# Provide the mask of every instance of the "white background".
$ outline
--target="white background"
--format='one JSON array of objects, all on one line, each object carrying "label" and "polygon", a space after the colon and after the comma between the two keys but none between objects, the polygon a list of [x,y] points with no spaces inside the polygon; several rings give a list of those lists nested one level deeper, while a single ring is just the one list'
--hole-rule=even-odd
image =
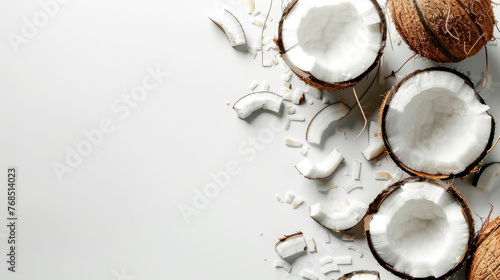
[{"label": "white background", "polygon": [[[0,176],[0,265],[0,279],[138,279],[297,279],[301,269],[307,268],[317,272],[322,279],[335,279],[352,270],[365,269],[379,270],[383,279],[397,279],[376,264],[363,238],[361,228],[357,228],[355,245],[365,254],[361,259],[356,252],[347,250],[339,235],[330,233],[331,242],[327,245],[321,235],[322,229],[308,216],[308,206],[320,201],[359,199],[368,203],[384,188],[385,182],[373,181],[373,170],[396,171],[396,166],[386,157],[380,167],[365,161],[359,152],[367,145],[367,130],[355,141],[363,123],[360,111],[355,109],[340,125],[346,132],[346,140],[334,133],[334,125],[327,131],[321,146],[312,146],[307,157],[320,161],[334,146],[346,156],[345,163],[330,180],[323,184],[303,179],[293,166],[303,158],[298,150],[284,146],[283,137],[288,136],[304,140],[305,129],[311,117],[325,105],[309,96],[314,103],[297,107],[297,113],[306,116],[306,123],[293,122],[289,131],[282,129],[268,134],[271,122],[283,122],[282,116],[263,112],[247,121],[239,120],[230,105],[250,91],[247,86],[253,80],[269,80],[272,91],[280,91],[280,67],[264,68],[260,66],[260,53],[257,59],[230,47],[224,35],[207,17],[214,6],[214,1],[107,0],[72,0],[63,5],[18,46],[11,44],[12,35],[22,36],[23,25],[44,11],[38,1],[9,1],[0,2]],[[300,230],[316,240],[320,251],[297,260],[290,274],[272,266],[276,256],[274,245],[280,237]],[[17,273],[8,272],[5,260],[7,252],[7,166],[16,166],[18,170],[17,217]],[[192,206],[195,193],[214,181],[209,174],[224,170],[229,162],[237,163],[239,173],[197,213],[184,220],[178,207]],[[98,129],[100,121],[107,120],[112,123],[113,131],[105,135],[86,157],[59,180],[53,168],[54,163],[66,164],[67,149],[74,149],[86,139],[83,132]],[[148,76],[148,68],[157,69],[170,74],[125,116],[111,108],[117,104]],[[496,206],[494,213],[498,214],[500,203],[498,189],[488,192],[474,189],[469,182],[457,179],[453,182],[466,198],[473,212],[483,217],[487,215],[490,203]],[[364,100],[370,119],[375,121],[382,94],[407,73],[434,63],[418,59],[407,64],[396,78],[377,81]],[[499,51],[497,46],[489,46],[489,82],[482,94],[496,120],[500,119],[498,69]],[[393,32],[385,50],[386,67],[382,69],[383,77],[400,67],[412,54],[404,42],[398,45],[397,35]],[[250,23],[246,1],[222,1],[242,21],[249,43],[253,44],[260,29]],[[318,260],[325,255],[353,256],[353,265],[341,266],[341,272],[325,276],[320,273]],[[348,194],[340,187],[351,179],[345,175],[356,159],[362,161],[362,188]],[[464,72],[469,71],[476,84],[484,68],[485,57],[483,52],[454,66]],[[278,192],[283,198],[288,189],[305,198],[305,203],[296,209],[276,201],[274,197]],[[275,1],[265,36],[275,36],[280,15],[279,1]],[[352,107],[351,90],[336,95]],[[316,190],[330,184],[339,184],[338,188],[324,194]],[[250,144],[251,139],[260,136],[267,140],[254,149]],[[484,161],[498,160],[500,151],[495,149]],[[269,1],[256,1],[257,9],[267,10]],[[265,51],[265,59],[272,59],[275,51]],[[368,81],[356,87],[362,92]],[[294,77],[294,86],[304,86]]]}]

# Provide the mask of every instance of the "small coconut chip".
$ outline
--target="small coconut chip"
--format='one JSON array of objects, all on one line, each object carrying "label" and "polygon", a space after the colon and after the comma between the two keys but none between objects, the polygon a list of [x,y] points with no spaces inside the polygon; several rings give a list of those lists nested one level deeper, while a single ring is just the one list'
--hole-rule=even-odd
[{"label": "small coconut chip", "polygon": [[303,146],[300,148],[300,152],[303,156],[307,155],[308,151],[310,148],[309,146]]},{"label": "small coconut chip", "polygon": [[392,175],[388,172],[384,171],[376,171],[374,174],[374,179],[376,180],[380,180],[387,181],[392,179]]},{"label": "small coconut chip", "polygon": [[305,120],[305,116],[301,115],[292,115],[291,117],[290,115],[290,119],[291,121],[304,122]]},{"label": "small coconut chip", "polygon": [[291,105],[287,107],[287,114],[291,115],[294,114],[295,114],[295,106]]},{"label": "small coconut chip", "polygon": [[265,60],[262,62],[262,66],[265,67],[272,67],[274,65],[272,60]]},{"label": "small coconut chip", "polygon": [[252,15],[254,13],[255,9],[255,2],[252,0],[247,0],[248,10],[248,14]]},{"label": "small coconut chip", "polygon": [[289,116],[285,116],[284,119],[284,128],[287,132],[289,130],[291,123],[290,118]]},{"label": "small coconut chip", "polygon": [[284,99],[288,101],[292,101],[293,99],[293,92],[290,88],[286,87],[282,87],[280,93],[283,98]]},{"label": "small coconut chip", "polygon": [[302,104],[305,100],[304,91],[302,89],[298,88],[296,88],[293,93],[293,103],[297,105]]},{"label": "small coconut chip", "polygon": [[321,139],[324,132],[328,127],[332,123],[336,121],[344,116],[348,113],[349,109],[344,103],[338,102],[325,107],[316,114],[310,122],[306,132],[306,139],[309,143],[313,143],[318,145],[321,143]]},{"label": "small coconut chip", "polygon": [[340,278],[337,280],[380,280],[380,277],[378,272],[374,271],[368,271],[362,270],[360,271],[356,271],[348,273],[344,275]]},{"label": "small coconut chip", "polygon": [[302,233],[298,231],[298,233],[291,235],[285,235],[285,237],[280,239],[280,240],[275,246],[275,251],[281,258],[286,259],[304,252],[307,248],[307,245]]},{"label": "small coconut chip", "polygon": [[216,15],[208,18],[217,25],[225,34],[229,42],[232,47],[238,47],[236,46],[246,45],[246,40],[244,31],[242,26],[236,17],[230,12],[225,9],[220,9],[220,8],[216,10]]},{"label": "small coconut chip", "polygon": [[358,256],[361,258],[362,258],[364,254],[363,253],[361,249],[357,246],[352,244],[346,244],[346,248],[353,251],[357,252]]},{"label": "small coconut chip", "polygon": [[301,271],[300,276],[305,279],[312,280],[318,280],[319,278],[316,274],[309,270],[305,269]]},{"label": "small coconut chip", "polygon": [[296,196],[294,200],[292,205],[293,207],[293,209],[297,209],[304,201],[304,199],[302,197],[298,196]]},{"label": "small coconut chip", "polygon": [[281,259],[278,259],[274,261],[274,264],[275,268],[281,268],[290,273],[292,269],[292,266],[287,262]]},{"label": "small coconut chip", "polygon": [[309,252],[313,253],[316,252],[317,252],[317,248],[315,243],[314,238],[311,237],[306,240],[307,246],[309,250]]},{"label": "small coconut chip", "polygon": [[362,163],[358,160],[355,160],[353,166],[353,171],[352,175],[354,180],[360,180],[361,164]]},{"label": "small coconut chip", "polygon": [[290,204],[293,200],[295,196],[295,194],[291,191],[287,191],[285,197],[284,202],[288,204]]},{"label": "small coconut chip", "polygon": [[336,149],[333,149],[327,157],[322,161],[318,163],[314,163],[306,157],[295,166],[299,173],[303,175],[306,179],[324,179],[330,177],[337,169],[344,159],[343,155],[339,153]]},{"label": "small coconut chip", "polygon": [[495,182],[496,182],[500,175],[500,162],[493,162],[482,166],[474,179],[473,184],[475,186],[482,189],[487,190],[491,190]]},{"label": "small coconut chip", "polygon": [[333,264],[334,263],[338,265],[350,265],[352,264],[352,260],[351,256],[335,256],[337,257],[332,257]]},{"label": "small coconut chip", "polygon": [[313,87],[309,85],[307,85],[305,91],[307,94],[317,99],[322,99],[322,91],[317,88]]},{"label": "small coconut chip", "polygon": [[350,193],[352,190],[357,189],[361,189],[362,187],[362,185],[360,181],[358,180],[352,180],[343,186],[343,187],[346,192],[346,193]]},{"label": "small coconut chip", "polygon": [[268,81],[264,80],[260,83],[259,90],[259,91],[264,92],[269,91],[270,87],[270,85]]},{"label": "small coconut chip", "polygon": [[344,241],[348,241],[350,242],[354,241],[355,237],[355,236],[351,234],[347,234],[345,233],[343,234],[341,239]]},{"label": "small coconut chip", "polygon": [[334,207],[327,207],[321,202],[314,205],[310,207],[310,216],[317,222],[322,225],[326,228],[337,232],[342,231],[348,230],[352,228],[359,222],[363,219],[368,209],[368,205],[360,201],[352,200],[347,205],[343,202],[334,204]]},{"label": "small coconut chip", "polygon": [[330,256],[326,256],[322,258],[319,262],[319,263],[321,267],[324,266],[329,263],[333,263],[333,258]]},{"label": "small coconut chip", "polygon": [[249,85],[248,88],[251,90],[255,90],[255,89],[258,85],[259,84],[257,80],[253,80]]},{"label": "small coconut chip", "polygon": [[237,114],[239,118],[244,119],[251,115],[254,112],[260,109],[265,109],[277,113],[280,111],[283,98],[275,93],[265,91],[263,92],[255,92],[247,95],[238,100],[233,106],[233,108]]},{"label": "small coconut chip", "polygon": [[290,147],[297,148],[303,147],[302,146],[303,144],[301,140],[296,139],[288,137],[285,137],[284,140],[285,144]]},{"label": "small coconut chip", "polygon": [[368,129],[369,135],[368,144],[369,142],[368,147],[363,150],[362,153],[366,160],[370,161],[378,157],[383,153],[385,149],[384,145],[379,128],[378,123],[376,122],[371,121]]},{"label": "small coconut chip", "polygon": [[320,268],[321,272],[326,275],[327,274],[334,272],[336,272],[340,271],[340,270],[337,264],[332,263],[328,263]]},{"label": "small coconut chip", "polygon": [[275,194],[275,198],[278,202],[283,203],[284,202],[280,195],[279,194]]}]

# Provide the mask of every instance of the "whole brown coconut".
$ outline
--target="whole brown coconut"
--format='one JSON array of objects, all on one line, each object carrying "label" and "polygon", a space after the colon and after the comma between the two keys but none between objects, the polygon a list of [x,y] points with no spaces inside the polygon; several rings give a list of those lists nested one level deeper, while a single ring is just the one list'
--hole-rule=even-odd
[{"label": "whole brown coconut", "polygon": [[398,32],[411,49],[422,56],[440,62],[458,62],[479,52],[493,37],[495,20],[491,0],[389,0],[392,18]]},{"label": "whole brown coconut", "polygon": [[486,224],[477,237],[477,247],[472,259],[471,265],[468,270],[467,277],[468,280],[477,280],[500,279],[500,217],[498,217],[491,222],[486,222]]}]

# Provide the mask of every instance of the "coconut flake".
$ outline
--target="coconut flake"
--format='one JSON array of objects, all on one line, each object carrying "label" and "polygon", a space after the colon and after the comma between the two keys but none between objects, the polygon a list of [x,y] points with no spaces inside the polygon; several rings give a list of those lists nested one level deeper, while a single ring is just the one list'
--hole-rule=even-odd
[{"label": "coconut flake", "polygon": [[283,98],[275,93],[269,92],[256,92],[247,95],[238,100],[233,106],[233,108],[237,114],[239,118],[244,119],[251,115],[254,112],[260,109],[264,109],[279,113],[281,105]]},{"label": "coconut flake", "polygon": [[325,227],[334,231],[340,231],[347,230],[355,226],[358,222],[362,220],[366,213],[368,209],[368,205],[360,201],[352,200],[347,207],[343,207],[339,210],[341,204],[337,203],[334,207],[327,207],[322,203],[318,203],[310,207],[310,216],[317,222]]},{"label": "coconut flake", "polygon": [[340,271],[340,270],[337,264],[333,263],[328,263],[326,264],[320,268],[321,272],[326,275],[332,272],[336,272]]},{"label": "coconut flake", "polygon": [[262,62],[262,66],[265,67],[272,67],[274,65],[272,60],[265,60]]},{"label": "coconut flake", "polygon": [[391,179],[392,179],[392,175],[388,172],[384,171],[376,171],[374,174],[374,179],[376,180],[380,180],[387,181]]},{"label": "coconut flake", "polygon": [[292,266],[287,262],[281,259],[278,259],[274,261],[274,264],[275,268],[281,268],[290,273],[292,269]]},{"label": "coconut flake", "polygon": [[290,115],[290,120],[293,121],[304,122],[305,120],[305,116],[301,115],[292,115],[291,117]]},{"label": "coconut flake", "polygon": [[311,271],[306,269],[303,269],[300,274],[301,277],[305,279],[312,280],[317,280],[319,279],[317,275]]},{"label": "coconut flake", "polygon": [[306,239],[307,246],[309,250],[309,252],[313,253],[317,252],[317,248],[315,243],[314,238],[311,237],[311,238]]},{"label": "coconut flake", "polygon": [[304,199],[302,197],[298,196],[297,195],[294,199],[292,206],[293,206],[293,209],[297,209],[304,201]]},{"label": "coconut flake", "polygon": [[473,185],[479,188],[486,190],[491,190],[493,185],[497,180],[500,175],[500,162],[494,162],[489,164],[482,166],[475,179]]},{"label": "coconut flake", "polygon": [[260,83],[259,91],[264,92],[265,92],[269,91],[270,87],[270,85],[268,81],[264,80]]},{"label": "coconut flake", "polygon": [[246,40],[244,31],[242,26],[236,17],[232,13],[225,9],[217,9],[215,16],[208,18],[213,22],[224,32],[229,42],[232,47],[238,47],[236,46],[246,45]]},{"label": "coconut flake", "polygon": [[346,244],[347,249],[357,252],[358,256],[361,258],[362,258],[364,254],[363,253],[361,249],[355,245],[351,244]]},{"label": "coconut flake", "polygon": [[284,140],[285,144],[290,147],[297,148],[303,147],[302,146],[303,144],[301,140],[296,139],[288,137],[285,137]]},{"label": "coconut flake", "polygon": [[289,130],[291,123],[290,118],[289,116],[285,116],[284,121],[284,128],[285,130]]},{"label": "coconut flake", "polygon": [[355,160],[354,162],[353,169],[353,179],[359,181],[360,179],[361,163],[359,160]]},{"label": "coconut flake", "polygon": [[334,263],[338,265],[350,265],[352,264],[352,260],[351,256],[335,256],[337,257],[332,257],[333,264]]},{"label": "coconut flake", "polygon": [[259,84],[257,80],[253,80],[249,85],[248,88],[251,90],[255,90],[255,89],[258,85]]},{"label": "coconut flake", "polygon": [[290,115],[295,113],[295,107],[292,105],[291,105],[287,107],[287,113]]},{"label": "coconut flake", "polygon": [[300,152],[303,156],[307,155],[308,151],[310,148],[309,146],[303,146],[300,148]]},{"label": "coconut flake", "polygon": [[283,238],[276,244],[275,249],[276,252],[281,258],[286,259],[304,252],[307,248],[307,245],[302,233],[299,233],[287,236]]},{"label": "coconut flake", "polygon": [[343,187],[346,192],[349,193],[353,190],[356,189],[361,189],[362,187],[361,182],[358,180],[352,180],[343,186]]},{"label": "coconut flake", "polygon": [[368,133],[369,131],[368,147],[363,150],[362,153],[366,160],[370,161],[378,157],[384,152],[385,148],[379,128],[378,123],[376,122],[371,121],[369,126]]},{"label": "coconut flake", "polygon": [[318,145],[321,143],[321,139],[324,132],[328,127],[332,123],[336,121],[341,118],[348,113],[349,109],[344,103],[338,102],[325,107],[316,114],[310,122],[306,132],[306,139],[309,143],[313,143]]},{"label": "coconut flake", "polygon": [[306,157],[295,166],[299,173],[305,177],[309,179],[323,179],[328,177],[332,175],[337,169],[344,159],[344,157],[334,148],[327,157],[322,161],[318,163],[314,163]]},{"label": "coconut flake", "polygon": [[284,202],[288,204],[290,204],[293,200],[295,196],[295,194],[291,191],[287,191],[286,193]]},{"label": "coconut flake", "polygon": [[248,10],[248,14],[252,15],[254,13],[255,9],[255,2],[252,0],[247,0]]}]

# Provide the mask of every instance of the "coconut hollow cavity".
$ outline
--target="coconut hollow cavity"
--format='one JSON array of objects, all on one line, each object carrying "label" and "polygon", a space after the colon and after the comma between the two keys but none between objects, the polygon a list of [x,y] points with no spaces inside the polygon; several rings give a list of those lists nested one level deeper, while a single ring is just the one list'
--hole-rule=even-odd
[{"label": "coconut hollow cavity", "polygon": [[372,70],[375,68],[381,58],[386,38],[386,24],[384,15],[376,0],[296,0],[290,3],[284,11],[280,21],[277,42],[280,54],[293,72],[306,83],[317,88],[332,90],[341,90],[355,85]]},{"label": "coconut hollow cavity", "polygon": [[474,241],[474,222],[470,210],[465,201],[454,187],[436,179],[418,177],[411,177],[395,183],[380,193],[370,206],[365,221],[365,233],[369,247],[376,259],[383,267],[399,277],[406,279],[445,279],[455,274],[472,254]]},{"label": "coconut hollow cavity", "polygon": [[393,87],[384,100],[380,113],[380,120],[382,136],[386,149],[396,164],[410,174],[445,179],[465,176],[480,162],[492,145],[494,134],[494,119],[486,112],[489,108],[475,91],[472,82],[465,76],[453,70],[439,67],[416,71],[405,78]]}]

